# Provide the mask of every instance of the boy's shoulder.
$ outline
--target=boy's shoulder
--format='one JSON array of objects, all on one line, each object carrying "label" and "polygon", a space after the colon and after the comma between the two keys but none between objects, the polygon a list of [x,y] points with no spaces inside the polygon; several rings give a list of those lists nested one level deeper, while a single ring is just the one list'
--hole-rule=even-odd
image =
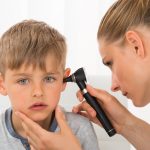
[{"label": "boy's shoulder", "polygon": [[99,150],[99,148],[97,138],[93,125],[88,118],[85,117],[80,115],[81,114],[76,114],[72,112],[69,112],[64,110],[63,112],[65,113],[66,119],[69,126],[73,132],[75,136],[79,139],[80,143],[81,144],[83,149],[85,150],[89,150],[93,149],[95,150]]},{"label": "boy's shoulder", "polygon": [[6,123],[5,118],[6,120],[6,113],[5,115],[6,110],[2,110],[1,112],[0,110],[0,133],[5,130],[6,130]]},{"label": "boy's shoulder", "polygon": [[66,119],[66,120],[70,122],[70,121],[76,123],[74,122],[79,122],[83,124],[89,122],[89,119],[79,114],[76,114],[72,112],[67,111],[63,112],[65,113]]},{"label": "boy's shoulder", "polygon": [[65,115],[67,122],[70,127],[75,130],[84,130],[85,128],[85,130],[92,127],[92,123],[90,122],[88,118],[85,117],[80,115],[81,114],[76,114],[72,112],[67,111],[63,109],[63,111]]},{"label": "boy's shoulder", "polygon": [[6,119],[5,121],[6,117],[6,113],[5,115],[6,110],[2,110],[4,111],[0,111],[0,137],[2,141],[5,141],[5,139],[8,135],[8,132],[6,126]]}]

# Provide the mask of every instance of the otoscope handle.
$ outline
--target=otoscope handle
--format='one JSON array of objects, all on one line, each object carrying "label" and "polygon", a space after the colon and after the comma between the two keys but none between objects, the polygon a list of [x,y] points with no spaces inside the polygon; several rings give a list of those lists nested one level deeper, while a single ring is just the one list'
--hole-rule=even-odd
[{"label": "otoscope handle", "polygon": [[91,96],[87,91],[86,89],[86,85],[84,81],[80,81],[82,82],[77,82],[77,84],[82,92],[83,94],[83,96],[86,100],[89,105],[95,110],[97,114],[96,115],[97,118],[100,122],[106,131],[107,133],[110,137],[114,135],[115,133],[116,135],[116,131],[113,127],[111,123],[103,110],[101,106],[97,101],[95,97]]},{"label": "otoscope handle", "polygon": [[88,92],[84,94],[83,95],[85,99],[86,99],[87,103],[93,107],[97,114],[96,116],[101,123],[104,128],[109,136],[113,136],[116,132],[111,123],[107,117],[105,113],[100,105],[97,101],[95,97],[92,97]]}]

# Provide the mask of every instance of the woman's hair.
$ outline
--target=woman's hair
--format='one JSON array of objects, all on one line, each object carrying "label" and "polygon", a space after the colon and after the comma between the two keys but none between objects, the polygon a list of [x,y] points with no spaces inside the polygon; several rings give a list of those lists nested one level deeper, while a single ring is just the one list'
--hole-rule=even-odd
[{"label": "woman's hair", "polygon": [[45,59],[48,54],[52,54],[55,58],[56,62],[56,64],[61,64],[64,70],[66,58],[66,44],[64,36],[62,35],[55,29],[43,22],[32,20],[26,20],[24,21],[19,23],[13,26],[7,31],[3,34],[0,40],[0,71],[3,75],[4,74],[6,69],[8,68],[14,70],[12,69],[17,69],[21,67],[21,65],[25,64],[27,66],[31,64],[35,67],[37,66],[44,70],[45,68]]},{"label": "woman's hair", "polygon": [[101,38],[105,39],[108,42],[112,42],[116,41],[120,39],[124,39],[124,36],[126,32],[132,28],[142,25],[144,25],[148,27],[150,26],[150,0],[118,0],[111,6],[107,12],[104,17],[103,17],[98,30],[97,37],[98,39]]}]

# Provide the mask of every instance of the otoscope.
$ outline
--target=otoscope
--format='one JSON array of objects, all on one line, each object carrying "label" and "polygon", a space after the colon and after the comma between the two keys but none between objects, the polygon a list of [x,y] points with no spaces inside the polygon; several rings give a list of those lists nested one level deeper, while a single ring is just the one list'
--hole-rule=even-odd
[{"label": "otoscope", "polygon": [[88,104],[96,111],[96,116],[104,128],[107,133],[110,137],[114,135],[115,133],[116,135],[116,131],[113,127],[110,121],[103,110],[99,103],[97,101],[95,97],[91,96],[87,90],[86,89],[86,82],[87,82],[84,70],[83,68],[80,68],[71,75],[63,80],[63,82],[73,82],[77,83],[77,84],[81,91]]}]

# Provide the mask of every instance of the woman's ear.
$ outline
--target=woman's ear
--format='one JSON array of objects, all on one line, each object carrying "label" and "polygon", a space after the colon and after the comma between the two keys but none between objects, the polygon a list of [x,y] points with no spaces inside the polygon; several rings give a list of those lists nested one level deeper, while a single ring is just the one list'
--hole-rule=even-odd
[{"label": "woman's ear", "polygon": [[[68,69],[65,69],[64,74],[64,78],[68,77],[69,76],[71,71],[70,68],[66,68]],[[65,90],[66,86],[67,83],[65,83],[67,82],[63,83],[62,90],[63,92]]]},{"label": "woman's ear", "polygon": [[125,35],[126,39],[128,43],[133,49],[135,54],[140,57],[143,58],[145,57],[145,51],[143,43],[142,38],[137,32],[133,31],[127,31]]},{"label": "woman's ear", "polygon": [[7,95],[7,91],[4,84],[4,77],[0,72],[0,93],[5,96]]}]

